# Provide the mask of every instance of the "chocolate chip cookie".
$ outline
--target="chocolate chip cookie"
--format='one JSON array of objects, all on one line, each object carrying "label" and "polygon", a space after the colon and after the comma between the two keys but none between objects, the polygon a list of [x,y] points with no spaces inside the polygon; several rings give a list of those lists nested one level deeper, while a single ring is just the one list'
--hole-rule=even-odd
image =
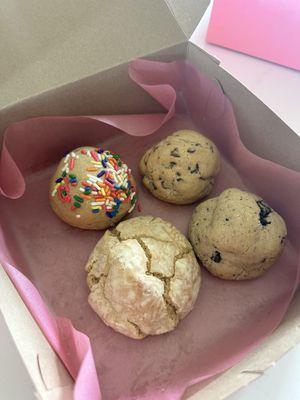
[{"label": "chocolate chip cookie", "polygon": [[219,170],[220,162],[220,158],[218,150],[213,142],[198,132],[190,130],[182,130],[172,134],[151,148],[145,153],[140,162],[140,170],[143,177],[143,183],[155,197],[167,202],[177,204],[189,204],[204,197],[210,192],[214,182],[214,178]]}]

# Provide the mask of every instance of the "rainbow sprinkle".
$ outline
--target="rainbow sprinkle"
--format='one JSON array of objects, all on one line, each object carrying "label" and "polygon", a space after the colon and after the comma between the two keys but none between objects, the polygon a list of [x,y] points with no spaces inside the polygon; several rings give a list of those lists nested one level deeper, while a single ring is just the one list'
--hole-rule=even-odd
[{"label": "rainbow sprinkle", "polygon": [[[53,197],[57,195],[61,202],[70,203],[70,209],[78,212],[85,201],[89,204],[92,213],[96,214],[103,210],[108,218],[114,218],[118,213],[123,202],[130,203],[129,213],[132,212],[137,202],[137,197],[135,189],[131,182],[131,171],[126,164],[122,162],[119,155],[104,150],[100,148],[95,148],[92,150],[81,149],[77,154],[73,151],[65,156],[64,161],[64,165],[61,171],[61,175],[55,181],[56,184],[52,193]],[[74,168],[76,160],[79,158],[79,153],[81,157],[89,157],[91,165],[86,168],[86,178],[79,183],[75,174],[71,172]],[[78,194],[70,195],[70,186],[79,186]],[[80,214],[76,214],[76,218],[80,218]]]}]

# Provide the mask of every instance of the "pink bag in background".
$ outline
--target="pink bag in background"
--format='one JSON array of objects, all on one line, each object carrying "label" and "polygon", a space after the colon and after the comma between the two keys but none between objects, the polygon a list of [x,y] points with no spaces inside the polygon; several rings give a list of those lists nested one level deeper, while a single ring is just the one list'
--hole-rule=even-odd
[{"label": "pink bag in background", "polygon": [[[75,380],[74,400],[97,400],[102,393],[102,399],[179,399],[186,387],[219,373],[235,364],[277,327],[286,311],[299,282],[300,216],[297,210],[300,193],[300,174],[252,154],[241,144],[231,104],[219,87],[185,61],[166,63],[137,60],[130,64],[129,73],[133,81],[142,87],[166,109],[166,114],[125,115],[121,116],[39,117],[12,124],[6,129],[0,164],[0,189],[2,194],[0,211],[1,231],[1,262],[33,316]],[[245,282],[227,282],[213,277],[202,268],[203,282],[195,308],[173,333],[136,341],[116,333],[104,325],[87,304],[88,290],[85,281],[84,265],[90,252],[103,233],[83,231],[71,227],[58,220],[49,207],[48,192],[49,179],[63,153],[78,146],[98,143],[119,153],[130,166],[139,183],[138,161],[146,149],[169,133],[186,127],[198,129],[214,141],[222,154],[222,167],[211,196],[215,196],[227,187],[237,186],[259,194],[283,216],[288,226],[288,240],[283,255],[274,267],[262,278]],[[142,214],[150,214],[167,219],[186,234],[190,216],[195,206],[174,206],[157,200],[139,184],[139,194],[142,205]],[[67,318],[56,318],[51,315],[61,315]]]},{"label": "pink bag in background", "polygon": [[250,3],[243,0],[214,0],[212,12],[206,39],[210,43],[214,44],[282,65],[300,71],[300,4],[298,0],[288,0],[284,1],[280,0],[252,0]]}]

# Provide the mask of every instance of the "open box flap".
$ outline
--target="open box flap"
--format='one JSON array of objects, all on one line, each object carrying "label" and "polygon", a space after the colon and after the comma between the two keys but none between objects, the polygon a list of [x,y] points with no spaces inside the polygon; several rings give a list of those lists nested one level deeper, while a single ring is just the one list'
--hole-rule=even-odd
[{"label": "open box flap", "polygon": [[178,23],[188,39],[191,35],[201,19],[209,4],[211,0],[165,0]]},{"label": "open box flap", "polygon": [[141,0],[137,1],[125,0],[92,0],[83,2],[78,0],[69,0],[65,1],[29,0],[22,2],[15,0],[3,0],[2,5],[3,11],[0,16],[1,32],[0,52],[3,56],[0,63],[1,71],[0,87],[1,93],[0,108],[10,104],[45,91],[99,72],[130,60],[186,41],[186,37],[167,4],[164,0]]}]

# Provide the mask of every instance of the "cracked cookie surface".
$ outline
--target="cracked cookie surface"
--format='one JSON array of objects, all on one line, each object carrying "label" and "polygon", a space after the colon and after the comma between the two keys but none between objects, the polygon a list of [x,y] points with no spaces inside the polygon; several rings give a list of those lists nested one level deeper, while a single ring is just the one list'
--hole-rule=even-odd
[{"label": "cracked cookie surface", "polygon": [[95,247],[86,265],[87,277],[87,282],[90,289],[89,303],[93,309],[106,324],[118,332],[135,339],[141,339],[148,335],[157,335],[173,330],[181,319],[185,317],[192,309],[196,300],[200,285],[200,269],[190,243],[175,227],[162,219],[149,216],[141,216],[122,222],[113,231],[106,231]]},{"label": "cracked cookie surface", "polygon": [[196,254],[204,266],[214,275],[224,279],[239,280],[255,278],[261,275],[273,265],[282,252],[287,231],[285,223],[282,217],[262,200],[259,196],[235,188],[231,188],[222,192],[218,197],[210,199],[197,206],[192,216],[189,229],[189,237]]},{"label": "cracked cookie surface", "polygon": [[214,143],[200,133],[190,130],[183,130],[174,133],[149,149],[145,153],[140,162],[140,170],[143,177],[143,183],[154,196],[164,201],[176,204],[187,204],[192,203],[205,196],[210,192],[214,182],[214,178],[219,171],[220,159],[219,153]]}]

